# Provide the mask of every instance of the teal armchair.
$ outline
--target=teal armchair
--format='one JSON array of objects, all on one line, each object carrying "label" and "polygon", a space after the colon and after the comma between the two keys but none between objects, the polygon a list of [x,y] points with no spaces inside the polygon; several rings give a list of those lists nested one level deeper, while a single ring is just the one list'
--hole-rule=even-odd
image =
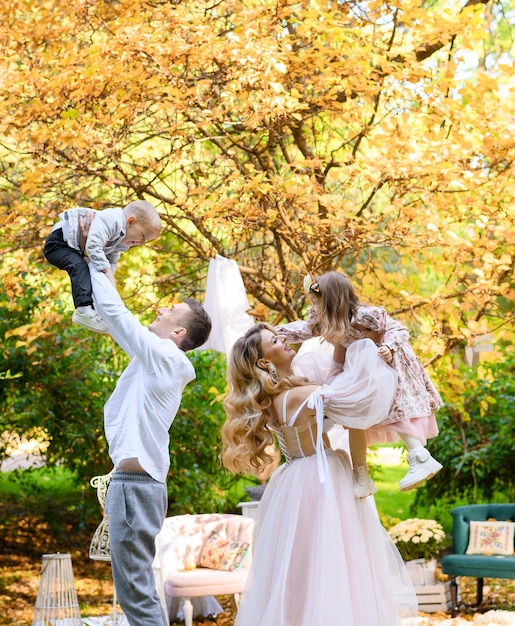
[{"label": "teal armchair", "polygon": [[484,578],[515,578],[515,556],[499,556],[469,555],[465,554],[469,542],[470,528],[470,521],[485,521],[491,518],[501,521],[511,520],[515,522],[515,503],[495,504],[476,504],[457,507],[450,511],[453,518],[453,543],[452,552],[443,556],[441,560],[442,571],[450,577],[451,587],[452,615],[456,615],[458,611],[457,590],[456,576],[468,576],[477,578],[477,590],[476,607],[482,603]]}]

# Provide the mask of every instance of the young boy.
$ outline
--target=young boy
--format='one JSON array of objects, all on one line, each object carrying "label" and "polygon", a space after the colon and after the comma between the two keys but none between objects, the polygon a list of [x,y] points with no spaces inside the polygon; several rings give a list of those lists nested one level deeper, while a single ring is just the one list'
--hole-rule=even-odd
[{"label": "young boy", "polygon": [[[75,311],[72,317],[72,321],[96,332],[107,333],[107,327],[93,307],[92,287],[89,268],[84,256],[87,255],[95,268],[107,275],[115,286],[114,274],[117,262],[121,253],[136,245],[141,245],[156,238],[160,234],[161,226],[160,217],[153,205],[147,202],[138,200],[130,203],[123,208],[111,208],[100,211],[79,207],[65,211],[59,215],[60,221],[55,224],[44,245],[44,255],[49,262],[60,269],[67,271],[70,278]],[[80,223],[85,225],[90,215],[94,216],[89,229],[84,251],[80,245]]]}]

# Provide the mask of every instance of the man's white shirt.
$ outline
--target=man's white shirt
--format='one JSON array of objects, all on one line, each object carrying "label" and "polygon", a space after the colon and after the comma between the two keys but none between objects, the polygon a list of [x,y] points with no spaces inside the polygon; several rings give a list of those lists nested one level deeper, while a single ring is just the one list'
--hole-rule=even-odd
[{"label": "man's white shirt", "polygon": [[95,308],[106,324],[112,337],[131,358],[130,363],[119,378],[115,389],[104,407],[104,428],[109,447],[109,454],[115,467],[124,459],[136,457],[144,470],[158,482],[165,482],[169,466],[169,430],[179,408],[184,387],[195,378],[194,368],[185,353],[170,339],[162,339],[142,325],[139,321],[125,306],[116,289],[106,275],[90,267]]}]

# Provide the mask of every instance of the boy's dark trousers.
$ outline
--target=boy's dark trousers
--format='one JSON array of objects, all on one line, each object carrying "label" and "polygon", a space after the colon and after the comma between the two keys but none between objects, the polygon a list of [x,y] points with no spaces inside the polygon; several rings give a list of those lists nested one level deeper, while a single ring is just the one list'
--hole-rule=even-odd
[{"label": "boy's dark trousers", "polygon": [[72,295],[75,308],[82,306],[93,306],[92,291],[92,287],[89,269],[83,255],[78,251],[68,246],[63,237],[63,232],[61,228],[57,228],[48,237],[45,243],[43,251],[46,259],[53,265],[68,273],[70,278],[72,289]]}]

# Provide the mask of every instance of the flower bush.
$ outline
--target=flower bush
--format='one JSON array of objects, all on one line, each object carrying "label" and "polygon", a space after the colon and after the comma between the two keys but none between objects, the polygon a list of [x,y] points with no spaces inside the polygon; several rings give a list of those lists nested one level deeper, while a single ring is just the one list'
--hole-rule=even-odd
[{"label": "flower bush", "polygon": [[396,545],[404,561],[421,558],[428,559],[436,558],[442,548],[445,537],[445,533],[441,525],[434,520],[429,520],[414,518],[401,521],[388,530],[389,534]]}]

